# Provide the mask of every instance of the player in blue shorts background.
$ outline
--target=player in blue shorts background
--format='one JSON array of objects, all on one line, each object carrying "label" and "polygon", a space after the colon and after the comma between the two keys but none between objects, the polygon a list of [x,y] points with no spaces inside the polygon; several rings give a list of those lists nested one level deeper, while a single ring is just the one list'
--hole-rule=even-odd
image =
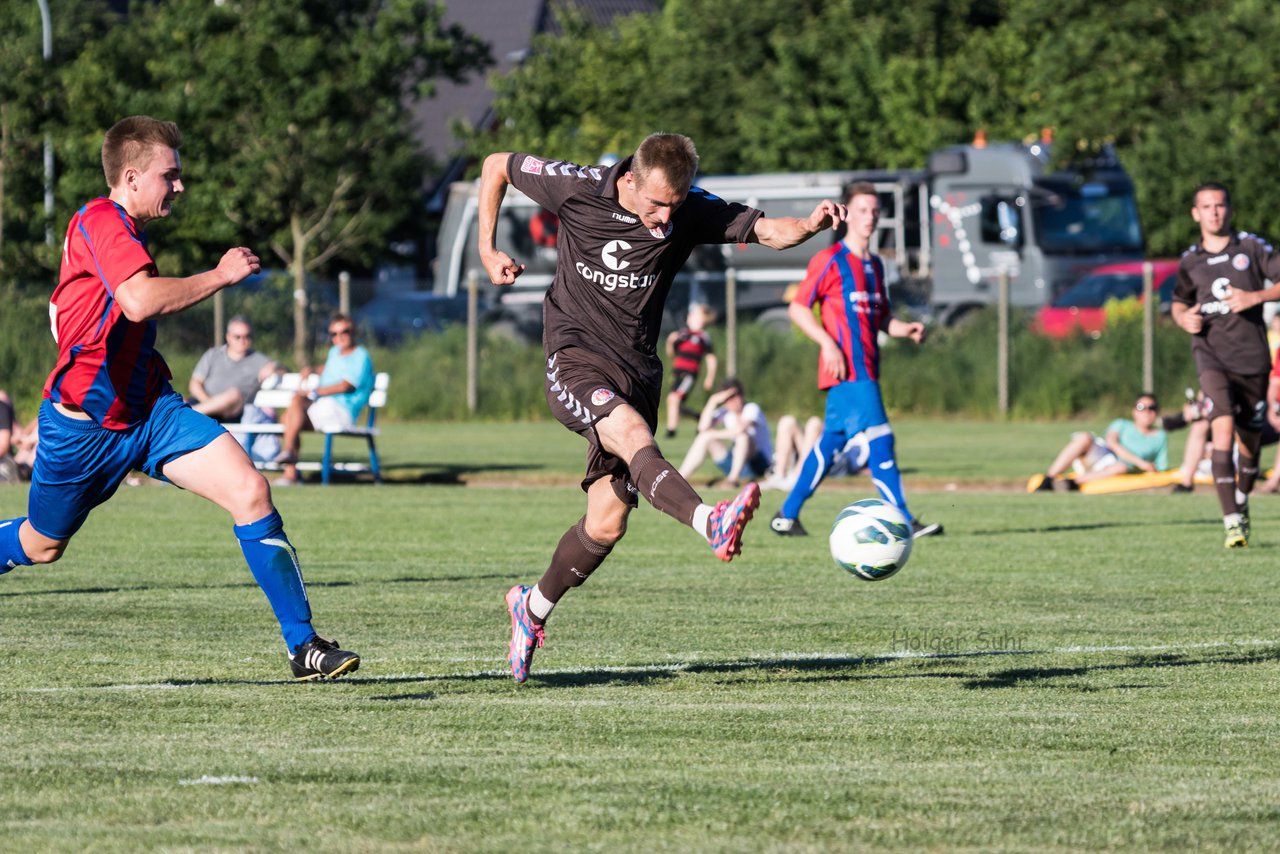
[{"label": "player in blue shorts background", "polygon": [[[912,522],[914,537],[942,533],[942,525],[924,523],[909,512],[895,455],[894,438],[883,403],[879,383],[879,332],[923,343],[926,334],[923,323],[902,321],[892,316],[881,258],[870,251],[880,214],[880,201],[873,184],[859,181],[846,189],[847,233],[843,240],[815,255],[789,309],[791,320],[820,347],[819,387],[828,391],[823,434],[804,460],[796,483],[771,523],[772,530],[783,536],[802,536],[807,533],[799,521],[800,510],[829,472],[836,455],[842,452],[862,463],[884,499],[898,507]],[[820,307],[821,321],[813,313],[814,306]]]},{"label": "player in blue shorts background", "polygon": [[316,634],[296,552],[286,536],[268,486],[239,444],[214,420],[191,409],[170,386],[171,372],[154,347],[158,318],[181,311],[259,271],[259,258],[244,246],[227,250],[215,269],[182,279],[159,276],[142,230],[149,221],[170,215],[173,200],[184,190],[178,153],[182,137],[176,125],[139,115],[118,121],[105,135],[101,156],[110,194],[87,203],[71,219],[63,249],[58,283],[50,303],[51,326],[60,357],[45,386],[39,417],[40,445],[32,474],[27,516],[0,521],[0,574],[21,566],[58,561],[92,509],[110,498],[135,467],[212,501],[230,513],[243,555],[276,614],[288,649],[292,672],[298,680],[334,678],[358,669],[359,656]]}]

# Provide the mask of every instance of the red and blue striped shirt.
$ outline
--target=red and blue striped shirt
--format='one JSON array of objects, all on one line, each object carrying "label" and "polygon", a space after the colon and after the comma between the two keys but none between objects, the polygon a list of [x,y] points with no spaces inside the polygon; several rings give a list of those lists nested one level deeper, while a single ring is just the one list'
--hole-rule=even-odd
[{"label": "red and blue striped shirt", "polygon": [[[892,315],[884,279],[884,264],[877,254],[865,259],[855,256],[844,242],[839,242],[813,256],[805,276],[792,301],[810,309],[820,304],[822,326],[840,347],[846,358],[847,381],[878,380],[879,358],[878,332],[886,328]],[[826,370],[819,359],[819,388],[830,389],[841,381]]]},{"label": "red and blue striped shirt", "polygon": [[50,326],[59,349],[58,363],[46,382],[43,396],[51,401],[78,406],[104,428],[124,430],[146,418],[158,396],[169,387],[170,370],[154,347],[157,326],[155,321],[135,322],[127,319],[115,298],[115,288],[143,269],[155,276],[156,266],[135,223],[119,205],[104,196],[88,203],[73,216],[65,238],[58,285],[50,300]]}]

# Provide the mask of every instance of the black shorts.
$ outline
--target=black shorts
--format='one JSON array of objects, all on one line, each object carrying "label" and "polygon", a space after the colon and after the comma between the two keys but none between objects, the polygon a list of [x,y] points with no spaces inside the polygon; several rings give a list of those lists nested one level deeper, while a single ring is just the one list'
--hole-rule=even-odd
[{"label": "black shorts", "polygon": [[631,507],[638,505],[637,494],[626,463],[601,448],[595,424],[622,404],[631,405],[645,421],[651,433],[657,428],[659,389],[641,384],[619,368],[614,361],[581,348],[569,347],[548,357],[545,392],[553,415],[562,425],[585,438],[589,445],[586,460],[586,474],[580,485],[584,491],[601,478],[610,477],[617,496]]},{"label": "black shorts", "polygon": [[685,371],[674,371],[671,392],[678,395],[681,401],[685,400],[692,389],[696,379],[696,374]]},{"label": "black shorts", "polygon": [[1207,370],[1200,373],[1199,379],[1204,396],[1203,408],[1205,417],[1209,419],[1230,414],[1237,429],[1253,433],[1260,433],[1265,423],[1265,405],[1269,374],[1241,375],[1214,370]]}]

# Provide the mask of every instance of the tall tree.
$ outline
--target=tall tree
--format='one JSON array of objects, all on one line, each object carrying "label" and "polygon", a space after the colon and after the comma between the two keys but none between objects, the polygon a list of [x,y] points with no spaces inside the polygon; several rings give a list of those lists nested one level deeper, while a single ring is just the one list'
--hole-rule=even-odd
[{"label": "tall tree", "polygon": [[188,138],[182,150],[191,195],[172,227],[184,267],[195,263],[189,252],[203,252],[206,260],[228,244],[250,242],[275,256],[292,274],[295,296],[295,359],[309,362],[306,275],[336,260],[368,264],[386,255],[390,235],[417,216],[426,163],[419,154],[412,133],[409,107],[414,99],[432,95],[432,80],[445,76],[457,79],[490,62],[487,46],[457,28],[442,24],[443,6],[424,0],[228,0],[167,0],[133,6],[128,20],[83,53],[65,74],[73,115],[81,121],[83,147],[63,189],[81,191],[102,180],[89,155],[103,128],[127,113],[147,113],[177,121]]},{"label": "tall tree", "polygon": [[[4,21],[4,38],[0,40],[0,273],[6,283],[26,282],[47,288],[56,267],[61,236],[45,211],[44,143],[48,132],[58,144],[65,117],[55,70],[78,53],[92,33],[106,28],[114,16],[103,0],[87,0],[73,4],[49,3],[52,58],[46,61],[43,48],[45,28],[39,4],[33,0],[0,0],[0,21]],[[53,247],[46,244],[46,232],[51,230],[56,236]]]},{"label": "tall tree", "polygon": [[580,24],[537,44],[528,62],[497,82],[498,138],[473,138],[473,151],[527,147],[564,157],[590,159],[609,149],[624,151],[653,129],[677,130],[695,137],[707,172],[922,167],[929,150],[967,140],[981,127],[990,139],[1026,139],[1045,127],[1055,129],[1055,158],[1061,163],[1112,145],[1134,177],[1152,254],[1173,255],[1193,236],[1187,215],[1190,190],[1202,180],[1220,179],[1235,188],[1240,225],[1280,239],[1280,210],[1266,204],[1280,189],[1274,167],[1280,108],[1273,95],[1280,81],[1280,59],[1270,47],[1280,35],[1280,5],[1264,0],[1115,0],[1102,15],[1092,0],[995,0],[790,0],[668,0],[661,13],[624,19],[609,29]]}]

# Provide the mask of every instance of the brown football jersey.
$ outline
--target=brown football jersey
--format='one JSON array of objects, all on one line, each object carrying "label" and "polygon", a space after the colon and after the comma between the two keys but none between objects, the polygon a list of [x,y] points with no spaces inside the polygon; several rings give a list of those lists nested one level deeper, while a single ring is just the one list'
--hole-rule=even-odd
[{"label": "brown football jersey", "polygon": [[1223,252],[1210,254],[1198,243],[1182,254],[1173,300],[1188,306],[1199,304],[1204,323],[1201,332],[1192,337],[1192,348],[1198,371],[1213,370],[1245,376],[1267,372],[1271,367],[1261,304],[1241,313],[1232,313],[1225,301],[1233,290],[1261,291],[1267,287],[1267,280],[1280,281],[1280,255],[1262,238],[1243,232],[1233,236]]},{"label": "brown football jersey", "polygon": [[728,203],[694,186],[672,214],[665,231],[643,227],[638,217],[618,204],[617,181],[630,169],[631,157],[609,167],[582,166],[526,153],[512,153],[507,166],[512,185],[561,219],[557,245],[557,267],[552,284],[544,298],[544,347],[548,356],[570,345],[610,358],[643,383],[653,386],[661,384],[662,364],[656,350],[665,301],[674,279],[697,244],[746,243],[761,212],[745,205]]}]

